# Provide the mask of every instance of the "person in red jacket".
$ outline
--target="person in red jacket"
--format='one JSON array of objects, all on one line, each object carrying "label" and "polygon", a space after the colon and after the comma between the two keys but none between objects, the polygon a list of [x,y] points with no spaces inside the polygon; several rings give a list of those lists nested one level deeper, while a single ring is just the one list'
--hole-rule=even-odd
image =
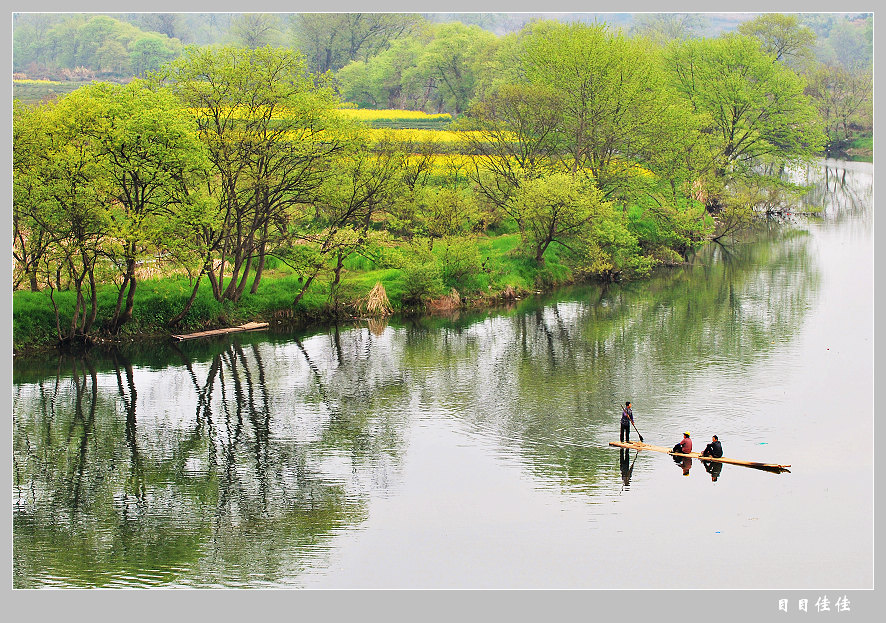
[{"label": "person in red jacket", "polygon": [[692,443],[689,432],[684,432],[684,436],[682,440],[674,446],[672,452],[677,453],[688,454],[692,452]]}]

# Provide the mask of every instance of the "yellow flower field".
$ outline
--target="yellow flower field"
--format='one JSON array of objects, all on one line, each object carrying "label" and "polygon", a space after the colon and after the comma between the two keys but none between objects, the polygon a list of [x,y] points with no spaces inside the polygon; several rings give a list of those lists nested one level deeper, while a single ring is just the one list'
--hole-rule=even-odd
[{"label": "yellow flower field", "polygon": [[452,117],[449,113],[434,114],[430,114],[420,111],[389,109],[378,110],[364,109],[342,108],[338,112],[346,117],[366,122],[387,120],[396,121],[451,121]]},{"label": "yellow flower field", "polygon": [[43,85],[60,84],[64,84],[60,81],[56,81],[45,79],[13,79],[13,84],[18,84],[22,85],[27,84],[39,84]]},{"label": "yellow flower field", "polygon": [[371,128],[364,131],[371,138],[394,137],[395,139],[407,142],[423,143],[454,144],[462,142],[468,136],[477,133],[469,132],[458,132],[447,130],[417,129],[381,129]]}]

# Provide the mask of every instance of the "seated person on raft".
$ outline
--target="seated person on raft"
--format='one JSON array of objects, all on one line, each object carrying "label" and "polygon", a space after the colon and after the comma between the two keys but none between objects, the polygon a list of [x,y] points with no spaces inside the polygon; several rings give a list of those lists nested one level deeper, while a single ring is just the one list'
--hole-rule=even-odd
[{"label": "seated person on raft", "polygon": [[684,436],[682,440],[675,445],[672,452],[677,453],[687,454],[692,452],[692,443],[689,432],[684,432]]},{"label": "seated person on raft", "polygon": [[711,443],[707,444],[701,456],[707,456],[717,458],[721,458],[723,455],[722,447],[717,435],[713,435]]}]

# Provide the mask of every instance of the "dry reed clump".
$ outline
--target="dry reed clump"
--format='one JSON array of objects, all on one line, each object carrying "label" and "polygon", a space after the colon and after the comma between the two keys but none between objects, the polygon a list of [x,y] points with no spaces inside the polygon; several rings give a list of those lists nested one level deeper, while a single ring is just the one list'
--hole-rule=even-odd
[{"label": "dry reed clump", "polygon": [[449,294],[437,299],[429,300],[427,304],[428,309],[433,312],[449,312],[460,308],[462,303],[461,298],[458,292],[454,287]]},{"label": "dry reed clump", "polygon": [[390,315],[393,311],[391,306],[384,287],[382,283],[378,281],[369,294],[364,305],[364,310],[368,315],[377,317]]}]

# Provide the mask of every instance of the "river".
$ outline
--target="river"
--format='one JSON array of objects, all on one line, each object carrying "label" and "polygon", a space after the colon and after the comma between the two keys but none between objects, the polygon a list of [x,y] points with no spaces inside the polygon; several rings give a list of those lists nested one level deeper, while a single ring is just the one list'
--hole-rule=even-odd
[{"label": "river", "polygon": [[[873,587],[873,166],[827,160],[798,174],[814,186],[803,202],[824,208],[820,217],[799,217],[746,240],[708,246],[685,267],[664,272],[645,283],[569,288],[487,312],[354,324],[304,334],[279,329],[176,344],[134,345],[51,360],[15,360],[12,387],[13,587],[591,588],[784,589],[837,586],[853,590]],[[632,400],[638,429],[648,443],[671,446],[689,430],[698,450],[717,433],[728,457],[790,465],[791,473],[776,474],[730,465],[713,474],[695,459],[686,470],[665,454],[621,451],[607,445],[618,438],[619,404]]]}]

